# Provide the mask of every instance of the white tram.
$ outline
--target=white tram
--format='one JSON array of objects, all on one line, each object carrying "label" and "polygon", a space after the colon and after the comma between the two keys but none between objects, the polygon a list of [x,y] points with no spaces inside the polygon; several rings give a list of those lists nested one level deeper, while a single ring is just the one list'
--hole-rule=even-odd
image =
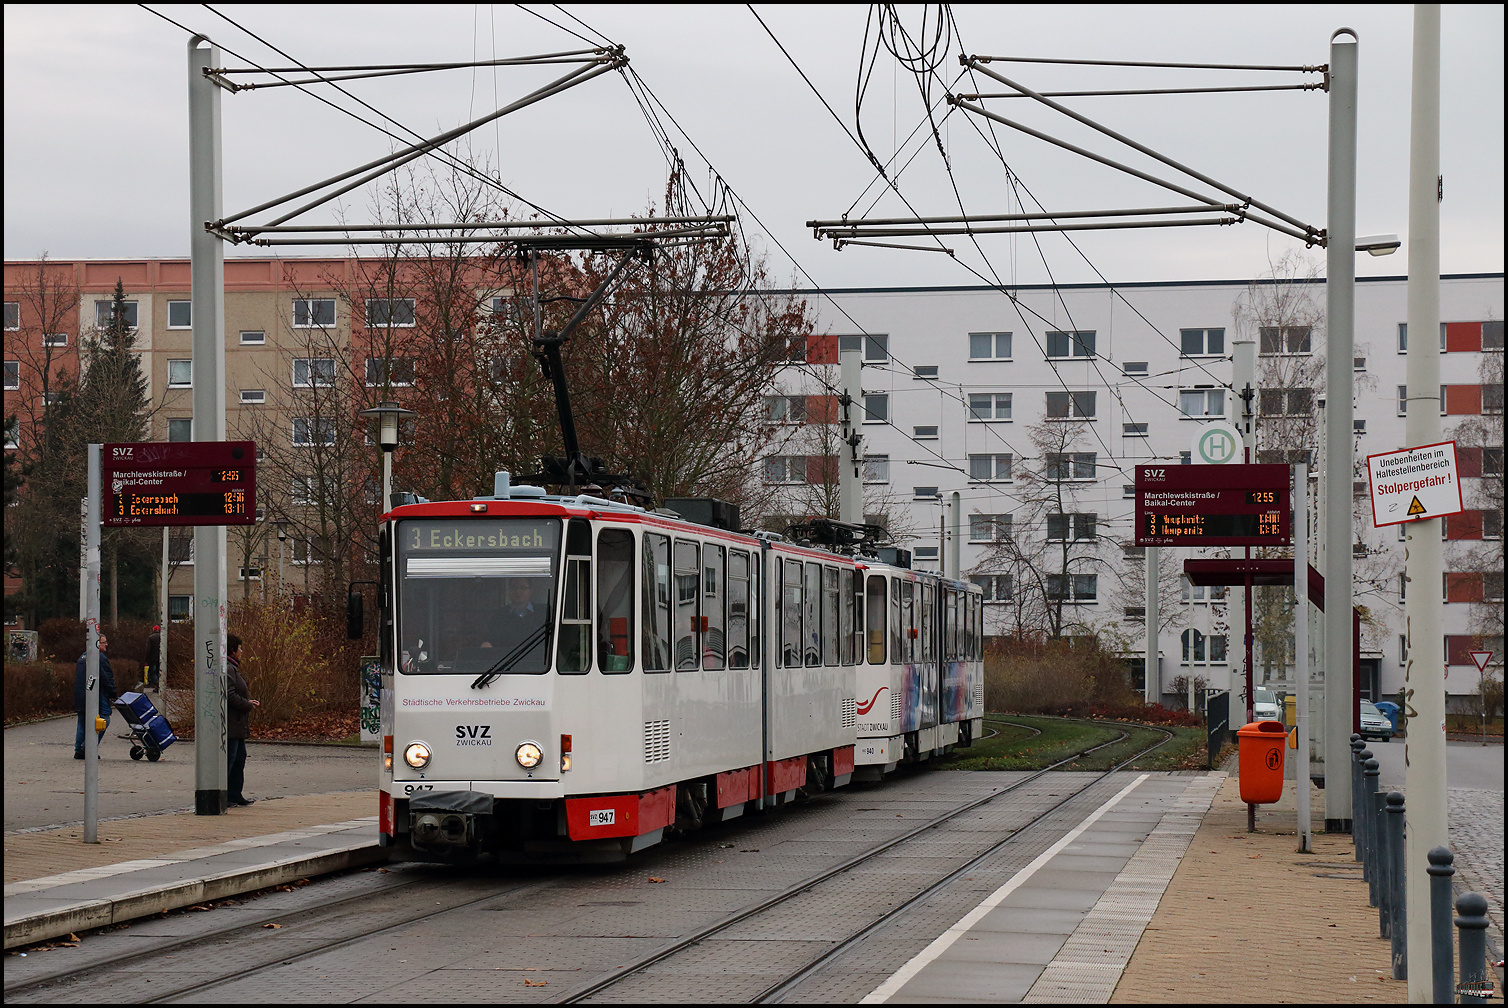
[{"label": "white tram", "polygon": [[395,507],[383,520],[380,643],[382,678],[381,842],[400,855],[427,860],[469,860],[485,852],[504,860],[615,860],[660,841],[668,828],[692,829],[860,779],[877,779],[903,762],[924,760],[973,741],[983,713],[980,593],[977,587],[881,562],[715,527],[595,497],[556,497],[499,476],[496,497]]}]

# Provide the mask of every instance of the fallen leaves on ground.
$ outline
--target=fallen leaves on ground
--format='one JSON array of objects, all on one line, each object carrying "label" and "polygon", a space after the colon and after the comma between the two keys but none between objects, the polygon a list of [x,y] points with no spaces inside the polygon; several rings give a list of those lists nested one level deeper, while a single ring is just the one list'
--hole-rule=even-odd
[{"label": "fallen leaves on ground", "polygon": [[651,876],[647,878],[650,883],[663,883],[668,880],[659,877]]}]

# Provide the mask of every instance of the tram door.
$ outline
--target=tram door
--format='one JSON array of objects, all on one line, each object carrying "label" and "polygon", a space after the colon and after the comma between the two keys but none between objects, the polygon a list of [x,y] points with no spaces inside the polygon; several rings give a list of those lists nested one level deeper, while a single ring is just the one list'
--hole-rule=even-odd
[{"label": "tram door", "polygon": [[921,728],[935,727],[939,722],[940,669],[937,633],[938,622],[936,585],[925,582],[917,582],[907,587],[913,587],[916,594],[915,615],[915,660],[921,675]]}]

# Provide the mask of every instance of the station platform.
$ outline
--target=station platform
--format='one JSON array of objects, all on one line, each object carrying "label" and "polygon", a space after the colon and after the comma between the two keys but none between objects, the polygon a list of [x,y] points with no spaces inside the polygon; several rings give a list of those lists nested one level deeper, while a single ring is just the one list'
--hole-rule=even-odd
[{"label": "station platform", "polygon": [[[1054,1001],[1084,1003],[1406,1001],[1406,984],[1390,979],[1388,943],[1380,938],[1348,837],[1329,839],[1317,832],[1314,853],[1295,854],[1293,798],[1261,809],[1258,833],[1248,835],[1234,777],[1153,775],[1141,797],[1160,796],[1154,812],[1146,799],[1109,807],[1041,853],[1032,872],[990,906],[959,905],[951,942],[902,977],[898,972],[863,1000],[869,1003]],[[385,860],[376,842],[373,791],[281,797],[211,818],[183,812],[100,822],[98,844],[83,844],[80,827],[13,833],[5,837],[5,936],[10,954],[45,954],[46,943],[92,928]],[[1323,800],[1316,793],[1316,826],[1323,823]]]}]

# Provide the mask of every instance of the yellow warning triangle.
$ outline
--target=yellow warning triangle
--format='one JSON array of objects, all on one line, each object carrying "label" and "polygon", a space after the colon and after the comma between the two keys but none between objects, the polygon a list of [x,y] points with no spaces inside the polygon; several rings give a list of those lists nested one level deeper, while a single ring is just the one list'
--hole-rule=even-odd
[{"label": "yellow warning triangle", "polygon": [[1410,504],[1407,515],[1425,514],[1427,510],[1416,495]]}]

